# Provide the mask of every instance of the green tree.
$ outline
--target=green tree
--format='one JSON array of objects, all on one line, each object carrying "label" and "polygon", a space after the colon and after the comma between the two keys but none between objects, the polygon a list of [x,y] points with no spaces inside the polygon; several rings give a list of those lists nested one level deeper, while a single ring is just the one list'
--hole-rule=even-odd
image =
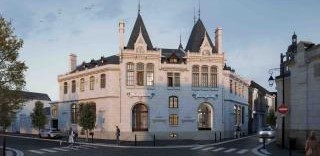
[{"label": "green tree", "polygon": [[14,115],[21,109],[23,101],[24,101],[22,95],[20,91],[24,88],[26,82],[25,81],[24,71],[28,70],[25,63],[17,60],[19,56],[19,50],[23,46],[23,41],[16,36],[13,32],[13,27],[11,26],[11,22],[6,21],[0,14],[0,125],[4,130],[11,124],[11,120]]},{"label": "green tree", "polygon": [[79,112],[80,112],[79,124],[86,133],[87,139],[88,141],[88,137],[89,131],[90,131],[94,129],[96,121],[96,107],[95,103],[91,102],[87,102],[89,103],[80,103],[80,108]]},{"label": "green tree", "polygon": [[275,115],[274,111],[272,111],[268,114],[267,119],[267,124],[268,124],[273,127],[276,125],[276,121],[277,117]]},{"label": "green tree", "polygon": [[34,128],[38,128],[40,134],[40,129],[44,127],[47,122],[47,118],[44,112],[44,104],[42,102],[38,101],[35,104],[35,106],[33,110],[33,113],[31,113],[32,124]]}]

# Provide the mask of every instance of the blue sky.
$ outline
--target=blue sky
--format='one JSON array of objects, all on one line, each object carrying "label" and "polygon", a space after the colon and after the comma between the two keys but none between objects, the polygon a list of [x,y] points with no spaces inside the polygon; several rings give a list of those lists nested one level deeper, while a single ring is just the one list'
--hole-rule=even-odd
[{"label": "blue sky", "polygon": [[[15,29],[15,34],[24,40],[24,45],[21,51],[20,59],[25,61],[29,68],[26,73],[27,87],[28,91],[48,93],[52,100],[59,100],[57,76],[68,72],[68,53],[75,53],[78,57],[78,63],[118,53],[118,22],[123,18],[126,23],[126,41],[127,41],[136,18],[138,0],[48,0],[44,1],[34,0],[23,1],[19,0],[0,0],[0,14],[11,21]],[[212,39],[214,39],[214,29],[219,26],[223,28],[223,46],[228,64],[235,68],[237,73],[244,77],[255,81],[270,90],[275,89],[268,87],[268,69],[279,66],[280,53],[286,51],[287,47],[291,42],[291,36],[294,31],[298,34],[298,40],[307,40],[319,43],[320,38],[319,1],[315,0],[226,0],[201,0],[201,17]],[[182,43],[185,47],[193,25],[194,8],[198,9],[198,0],[141,0],[141,13],[152,42],[155,47],[176,48],[179,43],[179,35],[182,34]]]}]

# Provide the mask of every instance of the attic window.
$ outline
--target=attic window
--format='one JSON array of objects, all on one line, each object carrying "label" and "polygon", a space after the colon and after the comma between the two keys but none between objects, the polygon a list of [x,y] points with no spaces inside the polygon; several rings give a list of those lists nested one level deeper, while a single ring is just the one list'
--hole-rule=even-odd
[{"label": "attic window", "polygon": [[169,61],[169,63],[178,63],[178,59],[176,58],[170,58]]}]

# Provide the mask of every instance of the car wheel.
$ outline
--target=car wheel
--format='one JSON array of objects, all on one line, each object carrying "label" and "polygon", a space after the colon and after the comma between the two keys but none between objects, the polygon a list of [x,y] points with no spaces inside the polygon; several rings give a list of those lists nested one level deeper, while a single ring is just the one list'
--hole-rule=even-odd
[{"label": "car wheel", "polygon": [[39,138],[42,138],[41,134],[39,134]]}]

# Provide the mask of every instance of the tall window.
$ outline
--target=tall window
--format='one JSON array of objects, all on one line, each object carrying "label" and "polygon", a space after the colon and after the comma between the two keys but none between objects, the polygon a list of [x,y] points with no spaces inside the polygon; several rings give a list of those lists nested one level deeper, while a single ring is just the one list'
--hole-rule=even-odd
[{"label": "tall window", "polygon": [[72,93],[75,93],[76,89],[76,81],[74,79],[72,82]]},{"label": "tall window", "polygon": [[244,107],[242,107],[241,112],[241,120],[242,122],[240,123],[244,124],[244,112],[245,114],[244,109],[245,111]]},{"label": "tall window", "polygon": [[96,77],[92,76],[90,78],[90,90],[94,90],[94,86],[95,78]]},{"label": "tall window", "polygon": [[245,117],[242,117],[242,113],[244,113],[244,110],[241,109],[244,109],[240,107],[242,106],[238,106],[236,105],[234,106],[235,118],[235,125],[241,125],[239,124],[244,122],[242,121],[241,120]]},{"label": "tall window", "polygon": [[204,87],[208,87],[208,66],[202,66],[201,69],[201,73],[202,71],[201,76],[201,86]]},{"label": "tall window", "polygon": [[130,63],[132,62],[128,63],[127,64],[127,85],[129,86],[133,86],[134,84],[134,63]]},{"label": "tall window", "polygon": [[74,103],[72,104],[71,105],[71,122],[72,124],[76,124],[78,119],[77,109],[77,105]]},{"label": "tall window", "polygon": [[167,73],[168,88],[169,87],[180,87],[180,73],[174,73],[171,72]]},{"label": "tall window", "polygon": [[179,118],[177,114],[170,114],[169,117],[169,125],[178,125],[179,123]]},{"label": "tall window", "polygon": [[169,108],[178,108],[178,97],[176,96],[170,96],[169,99]]},{"label": "tall window", "polygon": [[142,63],[138,63],[137,66],[137,85],[139,86],[143,86],[144,84],[144,64]]},{"label": "tall window", "polygon": [[67,94],[68,90],[68,83],[66,82],[64,82],[64,94]]},{"label": "tall window", "polygon": [[199,87],[199,66],[195,65],[192,67],[192,87]]},{"label": "tall window", "polygon": [[133,107],[132,112],[132,130],[135,131],[148,131],[148,111],[147,107],[143,104],[137,104]]},{"label": "tall window", "polygon": [[84,78],[81,78],[80,81],[80,90],[82,93],[85,89],[85,82]]},{"label": "tall window", "polygon": [[235,117],[234,122],[235,120],[235,125],[239,125],[236,123],[238,123],[237,119],[238,120],[237,108],[238,109],[237,105],[234,105],[234,112],[235,116],[233,117]]},{"label": "tall window", "polygon": [[147,74],[146,72],[147,76],[146,74],[147,80],[147,86],[153,86],[154,84],[154,65],[152,63],[148,63],[146,69],[147,67],[146,71],[147,69]]},{"label": "tall window", "polygon": [[52,118],[57,118],[57,105],[52,105],[51,110],[51,114]]},{"label": "tall window", "polygon": [[212,66],[211,69],[210,73],[211,71],[211,83],[210,81],[211,87],[216,88],[217,88],[217,67],[216,66]]},{"label": "tall window", "polygon": [[234,85],[234,92],[236,96],[237,94],[237,82],[235,82]]},{"label": "tall window", "polygon": [[105,88],[106,86],[106,75],[105,74],[101,74],[100,77],[100,88]]},{"label": "tall window", "polygon": [[231,79],[230,82],[230,93],[233,93],[233,83]]}]

